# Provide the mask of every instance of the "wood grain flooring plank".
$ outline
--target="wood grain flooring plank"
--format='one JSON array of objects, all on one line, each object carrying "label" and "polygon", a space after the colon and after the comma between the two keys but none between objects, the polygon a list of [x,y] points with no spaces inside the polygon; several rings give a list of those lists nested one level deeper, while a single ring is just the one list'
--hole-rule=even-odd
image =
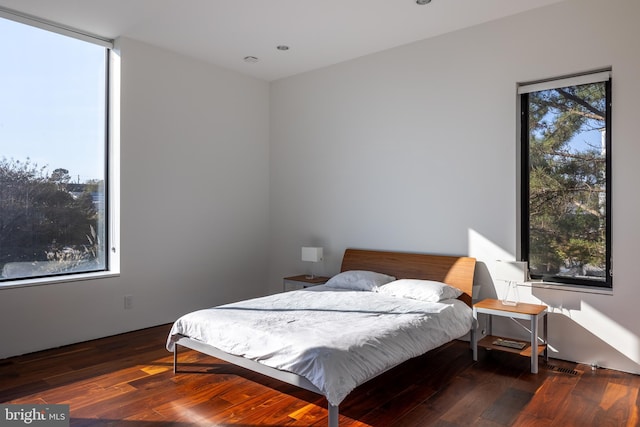
[{"label": "wood grain flooring plank", "polygon": [[535,416],[540,421],[544,420],[553,421],[559,414],[568,409],[568,400],[571,394],[579,380],[579,376],[574,376],[563,374],[548,377],[550,378],[536,391],[533,399],[522,412]]},{"label": "wood grain flooring plank", "polygon": [[607,386],[602,399],[598,407],[600,409],[594,418],[601,426],[607,420],[612,420],[618,426],[631,426],[635,427],[640,425],[637,402],[638,400],[638,388],[632,387],[618,383],[610,382]]},{"label": "wood grain flooring plank", "polygon": [[490,421],[498,425],[511,425],[520,413],[532,399],[534,395],[531,393],[510,387],[497,396],[493,403],[487,407],[482,413],[480,419],[486,421]]},{"label": "wood grain flooring plank", "polygon": [[[323,397],[188,349],[180,351],[180,371],[174,375],[172,354],[164,348],[170,324],[17,357],[0,361],[0,403],[68,403],[71,409],[71,427],[217,427],[244,427],[327,426],[327,402]],[[480,352],[478,362],[472,360],[468,342],[454,341],[390,370],[353,391],[340,406],[340,427],[459,427],[471,425],[483,427],[530,426],[638,426],[640,376],[603,369],[592,370],[589,366],[551,359],[548,365],[541,362],[539,374],[531,374],[528,359],[500,352]]]}]

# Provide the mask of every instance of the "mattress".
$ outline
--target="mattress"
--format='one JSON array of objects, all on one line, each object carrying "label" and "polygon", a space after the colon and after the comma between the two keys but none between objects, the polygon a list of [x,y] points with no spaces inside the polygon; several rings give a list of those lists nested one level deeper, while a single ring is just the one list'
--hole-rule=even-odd
[{"label": "mattress", "polygon": [[374,292],[346,290],[317,286],[310,288],[252,299],[196,311],[182,316],[172,326],[166,346],[169,351],[173,351],[175,343],[181,336],[186,336],[214,347],[227,353],[250,359],[276,369],[291,372],[306,378],[324,394],[330,404],[337,406],[354,388],[390,368],[452,340],[464,336],[472,327],[472,311],[464,302],[453,299],[435,303],[384,295]]}]

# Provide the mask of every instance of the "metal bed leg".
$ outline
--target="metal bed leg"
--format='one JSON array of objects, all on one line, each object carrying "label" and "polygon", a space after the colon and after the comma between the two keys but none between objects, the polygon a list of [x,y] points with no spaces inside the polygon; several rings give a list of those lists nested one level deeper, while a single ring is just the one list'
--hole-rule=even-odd
[{"label": "metal bed leg", "polygon": [[473,315],[472,326],[470,332],[470,347],[472,351],[473,360],[477,362],[477,341],[478,339],[477,334],[478,324],[477,313],[474,309]]},{"label": "metal bed leg", "polygon": [[339,421],[339,410],[338,406],[328,404],[328,413],[329,411],[328,420],[328,427],[338,427]]},{"label": "metal bed leg", "polygon": [[178,353],[178,343],[174,344],[173,361],[173,373],[176,374],[177,372]]}]

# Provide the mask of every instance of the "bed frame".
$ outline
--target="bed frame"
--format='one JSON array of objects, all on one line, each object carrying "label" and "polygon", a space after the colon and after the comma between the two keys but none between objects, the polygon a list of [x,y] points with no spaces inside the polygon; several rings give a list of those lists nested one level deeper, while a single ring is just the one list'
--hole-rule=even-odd
[{"label": "bed frame", "polygon": [[[385,251],[380,251],[353,249],[346,249],[341,266],[341,271],[356,270],[369,270],[394,276],[398,279],[420,279],[440,281],[460,289],[464,292],[459,298],[468,305],[472,306],[472,290],[476,259],[474,258]],[[183,336],[176,341],[174,349],[174,373],[178,373],[178,345],[189,348],[250,370],[301,388],[323,395],[321,391],[307,379],[293,373],[272,368],[254,361],[226,353],[214,347],[188,337]],[[338,427],[339,411],[338,406],[328,404],[328,427]]]}]

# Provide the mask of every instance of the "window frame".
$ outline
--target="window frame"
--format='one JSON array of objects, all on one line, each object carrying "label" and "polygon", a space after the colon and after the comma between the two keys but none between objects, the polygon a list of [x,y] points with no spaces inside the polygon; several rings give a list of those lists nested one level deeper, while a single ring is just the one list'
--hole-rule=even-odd
[{"label": "window frame", "polygon": [[120,186],[120,162],[119,153],[120,141],[119,122],[120,106],[120,58],[114,40],[106,38],[80,30],[0,6],[0,17],[16,22],[97,45],[105,48],[105,55],[104,158],[105,181],[104,186],[104,268],[97,270],[85,272],[70,272],[40,276],[0,280],[0,290],[11,288],[71,282],[119,276],[120,272],[119,238],[120,214],[119,208]]},{"label": "window frame", "polygon": [[605,236],[605,280],[592,280],[572,277],[551,275],[530,275],[531,280],[554,285],[592,289],[613,290],[612,227],[612,83],[611,70],[600,70],[577,75],[521,84],[518,89],[520,116],[520,177],[520,241],[519,248],[521,261],[529,262],[530,238],[530,212],[529,208],[530,194],[530,175],[529,100],[529,93],[558,88],[591,83],[605,83],[605,123],[606,127],[605,140],[605,186],[606,196],[605,213],[606,217],[605,222],[606,231]]}]

